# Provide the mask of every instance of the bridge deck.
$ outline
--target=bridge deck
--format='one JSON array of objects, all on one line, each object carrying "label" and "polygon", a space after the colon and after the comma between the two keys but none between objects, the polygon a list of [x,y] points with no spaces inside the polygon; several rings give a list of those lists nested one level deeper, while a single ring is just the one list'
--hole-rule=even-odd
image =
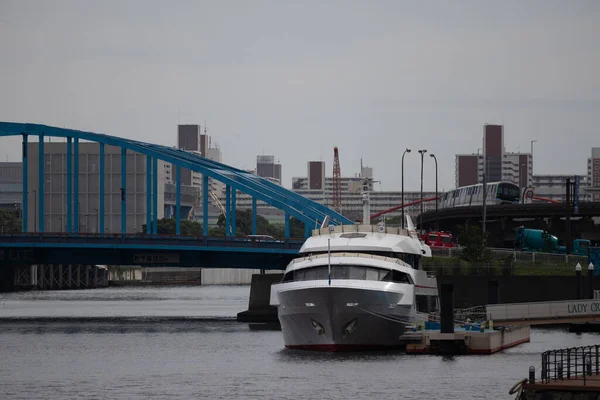
[{"label": "bridge deck", "polygon": [[219,267],[261,269],[284,269],[291,259],[297,254],[303,243],[304,239],[266,240],[254,240],[246,238],[224,237],[199,237],[148,235],[108,235],[42,234],[28,234],[0,235],[0,265],[17,264],[89,264],[178,266],[210,268]]}]

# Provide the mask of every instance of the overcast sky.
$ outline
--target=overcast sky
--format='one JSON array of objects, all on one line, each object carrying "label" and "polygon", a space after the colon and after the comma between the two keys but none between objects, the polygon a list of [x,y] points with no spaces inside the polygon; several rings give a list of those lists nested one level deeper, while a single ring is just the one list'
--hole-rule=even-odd
[{"label": "overcast sky", "polygon": [[[381,182],[381,190],[400,189],[400,156],[406,146],[414,150],[405,160],[405,189],[419,190],[421,147],[438,156],[440,189],[454,187],[455,153],[474,153],[481,147],[483,123],[504,124],[506,151],[529,151],[531,140],[537,140],[534,151],[534,173],[585,173],[591,147],[600,145],[600,1],[397,1],[146,1],[49,1],[0,0],[0,120],[40,123],[115,135],[167,145],[176,145],[176,124],[207,124],[210,135],[222,150],[225,164],[252,169],[258,154],[272,154],[283,163],[284,186],[291,187],[291,176],[306,176],[306,161],[323,159],[331,176],[334,145],[339,147],[342,175],[353,175],[359,171],[361,157]],[[20,160],[19,138],[0,139],[1,159]],[[433,159],[425,158],[425,189],[435,188]]]}]

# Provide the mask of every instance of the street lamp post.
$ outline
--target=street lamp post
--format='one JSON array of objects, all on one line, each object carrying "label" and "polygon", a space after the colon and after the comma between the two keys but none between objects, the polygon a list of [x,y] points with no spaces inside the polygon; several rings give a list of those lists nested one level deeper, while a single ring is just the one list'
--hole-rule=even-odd
[{"label": "street lamp post", "polygon": [[94,210],[96,214],[96,226],[95,233],[99,233],[99,210],[98,208],[94,208]]},{"label": "street lamp post", "polygon": [[531,159],[532,171],[532,175],[533,173],[533,155],[534,145],[532,145],[538,141],[536,140],[532,140],[531,143]]},{"label": "street lamp post", "polygon": [[36,189],[32,189],[34,201],[34,232],[37,232],[37,195],[36,197],[37,192]]},{"label": "street lamp post", "polygon": [[419,228],[422,229],[423,202],[423,170],[424,154],[428,151],[425,149],[421,149],[423,150],[418,150],[421,156],[421,174],[420,179],[421,183],[420,190],[420,205]]},{"label": "street lamp post", "polygon": [[439,200],[437,199],[438,195],[438,166],[437,159],[435,155],[436,154],[431,153],[430,156],[431,157],[434,159],[435,163],[435,190],[436,204],[435,209],[437,215],[438,208],[438,204]]},{"label": "street lamp post", "polygon": [[[14,207],[16,212],[17,218],[17,222],[21,222],[22,218],[22,208],[20,204],[16,202],[14,202]],[[18,233],[18,229],[17,227],[17,231]],[[21,224],[22,226],[22,223]]]},{"label": "street lamp post", "polygon": [[402,213],[401,226],[403,229],[405,224],[404,209],[404,157],[406,153],[410,153],[412,151],[408,148],[406,148],[402,155],[401,168],[401,177],[402,193],[401,197],[402,207],[401,211]]}]

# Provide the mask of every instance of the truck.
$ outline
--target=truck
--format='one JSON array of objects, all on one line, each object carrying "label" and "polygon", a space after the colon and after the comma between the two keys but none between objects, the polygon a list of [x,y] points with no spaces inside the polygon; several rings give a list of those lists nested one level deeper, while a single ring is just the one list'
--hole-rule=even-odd
[{"label": "truck", "polygon": [[422,234],[421,238],[424,243],[431,247],[455,247],[453,240],[452,234],[450,232],[438,231],[427,232]]},{"label": "truck", "polygon": [[[523,228],[525,227],[520,227],[516,229],[515,246],[516,250],[535,252],[542,252],[564,254],[566,253],[566,246],[560,245],[557,237],[544,230]],[[587,256],[590,245],[590,241],[586,239],[574,239],[572,249],[572,254],[577,255]]]}]

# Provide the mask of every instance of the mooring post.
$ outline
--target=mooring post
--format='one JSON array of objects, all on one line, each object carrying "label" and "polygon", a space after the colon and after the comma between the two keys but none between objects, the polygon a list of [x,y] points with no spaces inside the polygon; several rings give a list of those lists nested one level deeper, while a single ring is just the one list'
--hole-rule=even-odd
[{"label": "mooring post", "polygon": [[490,280],[492,281],[488,281],[487,290],[488,288],[488,304],[498,304],[499,302],[499,281],[497,280]]},{"label": "mooring post", "polygon": [[454,333],[454,325],[453,284],[441,284],[441,301],[440,324],[440,333]]},{"label": "mooring post", "polygon": [[576,291],[577,299],[582,299],[582,268],[580,264],[578,263],[575,268],[576,274]]},{"label": "mooring post", "polygon": [[590,262],[588,266],[588,287],[589,287],[588,291],[588,295],[589,299],[594,299],[594,265]]},{"label": "mooring post", "polygon": [[535,368],[534,366],[530,366],[529,369],[529,383],[531,384],[535,384]]}]

